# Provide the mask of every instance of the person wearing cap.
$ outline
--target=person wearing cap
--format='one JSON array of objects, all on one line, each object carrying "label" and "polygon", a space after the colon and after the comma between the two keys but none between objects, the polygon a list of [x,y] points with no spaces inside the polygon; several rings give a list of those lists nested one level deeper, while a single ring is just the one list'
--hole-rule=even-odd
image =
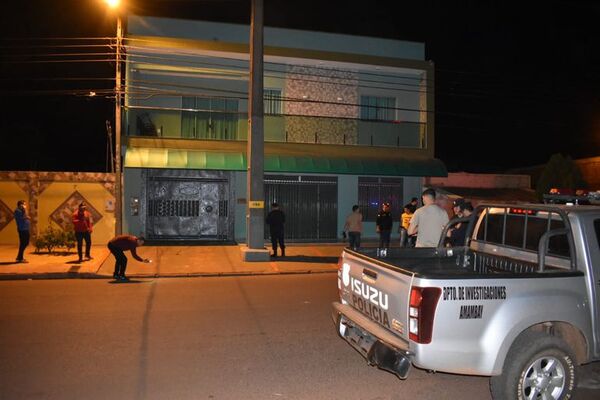
[{"label": "person wearing cap", "polygon": [[[467,229],[469,225],[469,222],[459,224],[453,228],[448,230],[447,234],[448,240],[449,245],[453,247],[460,246],[464,246],[465,242]],[[473,211],[473,207],[471,203],[462,201],[459,206],[459,211],[461,216],[466,218],[470,217]]]},{"label": "person wearing cap", "polygon": [[461,208],[461,204],[462,206],[465,202],[465,199],[461,198],[458,198],[453,201],[453,208],[454,218],[458,218],[462,217]]},{"label": "person wearing cap", "polygon": [[415,247],[437,247],[443,230],[445,226],[449,221],[447,212],[436,204],[436,191],[430,188],[425,190],[422,195],[423,202],[424,206],[418,209],[412,217],[408,231],[409,235],[417,235]]},{"label": "person wearing cap", "polygon": [[377,216],[376,221],[376,230],[379,234],[379,247],[383,249],[387,249],[390,244],[391,232],[393,224],[393,219],[390,210],[390,202],[383,202],[382,209]]},{"label": "person wearing cap", "polygon": [[92,219],[92,215],[87,209],[85,202],[81,202],[79,205],[77,210],[73,213],[72,218],[77,244],[77,249],[79,258],[78,263],[83,261],[82,253],[83,241],[85,241],[85,256],[86,260],[92,259],[90,252],[91,248]]},{"label": "person wearing cap", "polygon": [[116,259],[113,278],[118,281],[127,281],[128,279],[125,275],[128,260],[124,253],[126,251],[130,251],[133,258],[141,262],[150,263],[151,259],[144,259],[139,256],[136,251],[137,247],[141,246],[145,243],[145,239],[142,237],[138,237],[131,235],[118,235],[109,241],[107,247]]}]

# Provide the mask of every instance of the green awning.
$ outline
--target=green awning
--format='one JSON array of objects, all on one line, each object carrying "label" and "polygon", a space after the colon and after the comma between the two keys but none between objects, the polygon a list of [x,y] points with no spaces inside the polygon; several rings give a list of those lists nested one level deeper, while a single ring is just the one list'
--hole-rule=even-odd
[{"label": "green awning", "polygon": [[[398,176],[431,176],[444,177],[448,175],[444,164],[439,160],[432,158],[416,158],[401,157],[393,160],[351,159],[316,156],[265,155],[264,166],[265,172],[306,173],[369,175]],[[206,151],[159,148],[128,148],[125,157],[125,167],[136,168],[202,169],[215,170],[247,171],[246,154],[239,152],[210,152]]]}]

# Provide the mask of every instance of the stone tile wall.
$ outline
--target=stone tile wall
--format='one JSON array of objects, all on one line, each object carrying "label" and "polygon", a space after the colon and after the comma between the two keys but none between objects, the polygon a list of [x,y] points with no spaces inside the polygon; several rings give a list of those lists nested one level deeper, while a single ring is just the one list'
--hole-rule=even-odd
[{"label": "stone tile wall", "polygon": [[[356,119],[359,115],[358,98],[358,72],[321,68],[314,68],[303,66],[289,66],[286,78],[284,112],[286,116],[286,126],[287,138],[289,142],[343,144],[357,144],[358,128]],[[310,116],[319,118],[306,118]]]}]

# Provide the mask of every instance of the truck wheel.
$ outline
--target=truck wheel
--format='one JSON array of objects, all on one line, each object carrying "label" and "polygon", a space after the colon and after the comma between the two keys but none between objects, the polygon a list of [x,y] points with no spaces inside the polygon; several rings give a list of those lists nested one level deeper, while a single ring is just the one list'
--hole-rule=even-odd
[{"label": "truck wheel", "polygon": [[505,360],[502,375],[490,377],[490,386],[493,399],[501,400],[547,399],[552,400],[571,399],[576,385],[576,367],[571,349],[560,338],[540,333],[528,333],[519,338],[511,348]]}]

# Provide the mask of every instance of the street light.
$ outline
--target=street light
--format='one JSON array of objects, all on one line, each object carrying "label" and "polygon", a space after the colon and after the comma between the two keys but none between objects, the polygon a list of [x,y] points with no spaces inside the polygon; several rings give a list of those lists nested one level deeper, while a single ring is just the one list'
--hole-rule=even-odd
[{"label": "street light", "polygon": [[120,12],[121,0],[104,0],[110,9],[114,10],[117,16],[116,49],[116,65],[115,88],[115,212],[115,233],[118,235],[122,233],[122,184],[121,161],[121,58],[120,50],[122,43],[122,25]]}]

